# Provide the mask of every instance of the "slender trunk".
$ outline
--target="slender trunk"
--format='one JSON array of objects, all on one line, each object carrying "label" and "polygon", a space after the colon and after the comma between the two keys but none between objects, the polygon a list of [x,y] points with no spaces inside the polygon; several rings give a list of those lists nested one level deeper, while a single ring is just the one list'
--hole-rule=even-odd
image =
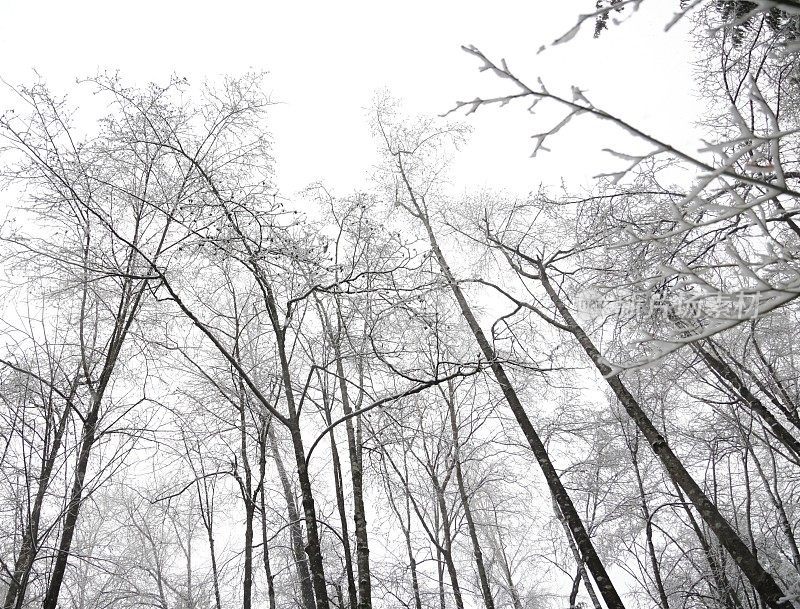
[{"label": "slender trunk", "polygon": [[628,446],[635,475],[640,499],[640,505],[645,525],[646,544],[653,574],[655,586],[662,609],[669,609],[669,601],[663,583],[659,562],[656,553],[653,538],[653,531],[652,516],[647,501],[645,491],[638,460],[638,435]]},{"label": "slender trunk", "polygon": [[453,454],[455,474],[460,497],[471,541],[482,594],[486,609],[494,609],[494,601],[489,584],[479,540],[473,517],[468,494],[465,485],[461,466],[460,443],[456,417],[452,381],[448,384],[449,394],[445,396],[448,404],[449,414],[454,445]]},{"label": "slender trunk", "polygon": [[702,518],[715,534],[740,569],[770,607],[781,607],[786,605],[779,600],[785,595],[773,578],[761,565],[733,528],[709,499],[688,472],[636,400],[618,376],[612,376],[612,369],[606,364],[599,351],[576,321],[551,284],[542,266],[539,266],[539,279],[568,327],[597,369],[602,374],[628,414],[640,430],[665,468],[672,480],[676,482],[686,494]]},{"label": "slender trunk", "polygon": [[404,538],[409,563],[409,567],[414,598],[414,605],[415,609],[422,609],[422,603],[421,599],[417,573],[417,565],[411,541],[411,511],[409,493],[408,489],[404,485],[405,509],[405,520],[397,506],[391,486],[388,470],[385,470],[386,482],[386,489],[390,507],[398,519]]},{"label": "slender trunk", "polygon": [[207,530],[211,563],[213,585],[215,597],[215,605],[216,609],[222,609],[219,583],[218,570],[216,556],[215,541],[213,535],[213,529],[209,528]]},{"label": "slender trunk", "polygon": [[750,391],[741,378],[729,364],[706,349],[699,345],[693,345],[694,350],[702,357],[707,366],[730,386],[740,402],[749,407],[765,424],[770,431],[796,459],[800,459],[800,442],[785,428],[756,396]]},{"label": "slender trunk", "polygon": [[582,577],[580,568],[574,577],[569,597],[569,609],[576,609],[576,605],[577,597],[579,590],[580,584]]},{"label": "slender trunk", "polygon": [[244,560],[243,600],[242,609],[250,609],[252,600],[252,583],[253,579],[252,574],[253,548],[253,524],[255,505],[251,502],[247,502],[246,507],[245,537]]},{"label": "slender trunk", "polygon": [[550,490],[567,522],[584,560],[592,574],[609,609],[623,609],[624,605],[596,551],[592,542],[540,438],[523,407],[517,394],[475,316],[439,247],[429,219],[416,202],[416,198],[409,184],[408,189],[428,236],[430,244],[439,265],[457,301],[461,311],[483,354],[488,362],[505,398],[533,453],[542,471]]},{"label": "slender trunk", "polygon": [[496,508],[493,506],[494,519],[497,532],[498,542],[495,551],[499,554],[501,561],[501,567],[505,576],[508,589],[512,601],[513,609],[522,609],[521,599],[512,575],[511,566],[506,551],[504,542],[497,518]]},{"label": "slender trunk", "polygon": [[602,609],[602,608],[591,581],[586,570],[581,556],[571,532],[569,525],[560,510],[554,498],[553,499],[553,510],[563,529],[571,552],[576,563],[578,573],[584,581],[585,587],[595,609]]},{"label": "slender trunk", "polygon": [[446,605],[446,601],[444,581],[444,576],[445,566],[444,566],[442,546],[438,541],[438,536],[440,528],[439,524],[440,518],[438,504],[437,502],[437,507],[434,511],[434,523],[436,538],[434,541],[436,550],[437,578],[439,597],[439,603],[440,609],[445,609]]},{"label": "slender trunk", "polygon": [[44,500],[58,453],[62,443],[71,408],[71,401],[74,396],[77,383],[77,376],[58,421],[50,449],[42,464],[41,470],[37,480],[37,491],[25,531],[23,535],[21,548],[15,563],[13,576],[10,581],[3,605],[3,609],[11,609],[19,596],[19,605],[23,604],[32,565],[38,551],[38,534]]},{"label": "slender trunk", "polygon": [[267,588],[269,603],[269,609],[276,609],[276,603],[274,585],[274,577],[272,573],[269,551],[269,541],[267,533],[265,504],[264,491],[264,485],[262,484],[260,491],[261,527],[263,552],[263,560],[267,584]]},{"label": "slender trunk", "polygon": [[794,400],[790,396],[783,383],[780,379],[774,367],[766,357],[762,350],[754,333],[752,334],[752,340],[756,353],[764,366],[783,399],[783,405],[776,401],[776,404],[782,411],[795,428],[800,429],[800,416],[798,416],[797,406]]},{"label": "slender trunk", "polygon": [[[783,501],[776,487],[771,488],[769,479],[765,472],[761,463],[752,447],[748,443],[747,446],[752,460],[761,479],[765,490],[768,495],[777,515],[782,530],[791,550],[792,559],[791,561],[796,571],[800,571],[800,553],[794,533],[792,525],[787,515]],[[777,474],[777,470],[774,457],[772,453],[772,447],[767,447],[772,461],[773,479],[775,479]]]},{"label": "slender trunk", "polygon": [[189,508],[186,531],[188,537],[186,543],[187,593],[187,605],[188,609],[195,609],[193,585],[192,549],[193,527],[193,497],[190,493],[189,498]]},{"label": "slender trunk", "polygon": [[[214,524],[213,517],[213,501],[209,496],[207,484],[205,478],[203,478],[203,495],[200,491],[199,480],[197,486],[197,493],[200,504],[200,513],[203,525],[206,530],[209,547],[211,566],[212,582],[214,590],[215,600],[215,609],[221,609],[221,602],[215,544],[213,529]],[[201,459],[201,471],[205,476],[205,470]]]},{"label": "slender trunk", "polygon": [[741,602],[732,587],[723,569],[717,560],[707,539],[685,499],[684,495],[677,484],[673,482],[674,488],[692,529],[699,542],[704,555],[709,566],[714,585],[721,599],[729,609],[735,608],[742,609]]},{"label": "slender trunk", "polygon": [[[345,506],[341,465],[334,430],[332,427],[329,433],[331,444],[331,454],[333,467],[334,483],[337,506],[340,518],[347,585],[349,604],[350,609],[355,609],[358,605],[358,600],[354,576],[346,510]],[[323,393],[323,399],[325,410],[326,424],[331,425],[331,416],[327,396]]]},{"label": "slender trunk", "polygon": [[371,581],[369,557],[369,544],[363,493],[362,444],[355,431],[352,416],[353,410],[351,404],[344,367],[341,346],[341,341],[344,325],[337,300],[337,310],[336,314],[337,330],[334,331],[330,318],[319,303],[319,310],[333,350],[340,397],[344,415],[348,417],[345,421],[345,425],[350,463],[350,467],[353,496],[353,510],[356,544],[356,558],[358,573],[358,609],[371,609]]},{"label": "slender trunk", "polygon": [[[240,443],[239,449],[241,464],[244,471],[244,480],[238,472],[238,469],[234,469],[234,476],[239,485],[241,494],[245,507],[244,559],[243,568],[243,609],[251,609],[252,601],[253,569],[253,549],[254,527],[253,523],[256,506],[256,498],[253,493],[252,484],[253,478],[248,456],[246,415],[247,407],[247,399],[243,381],[240,376],[237,378]],[[237,337],[233,354],[237,361],[241,364],[241,356]],[[240,333],[237,316],[235,336],[239,337]],[[236,310],[236,302],[234,294],[234,310]]]},{"label": "slender trunk", "polygon": [[437,480],[434,479],[434,487],[441,515],[441,522],[443,537],[443,549],[442,553],[448,572],[451,582],[456,609],[464,609],[463,600],[458,579],[458,573],[453,560],[452,551],[452,535],[450,524],[449,515],[444,497],[443,491],[440,487]]},{"label": "slender trunk", "polygon": [[[358,573],[358,608],[363,609],[371,609],[371,580],[369,558],[369,545],[363,493],[363,474],[361,446],[356,440],[352,418],[347,418],[345,423],[351,467],[351,478],[353,494],[355,534],[356,538],[356,553]],[[344,415],[349,415],[353,413],[350,403],[339,344],[337,339],[334,343],[336,362],[336,367]]]}]

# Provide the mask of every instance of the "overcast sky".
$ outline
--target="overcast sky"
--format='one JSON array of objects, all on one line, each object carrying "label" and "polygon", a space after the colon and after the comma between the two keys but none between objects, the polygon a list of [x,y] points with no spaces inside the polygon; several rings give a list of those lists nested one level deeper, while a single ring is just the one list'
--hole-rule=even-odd
[{"label": "overcast sky", "polygon": [[[593,11],[595,0],[574,0],[545,3],[529,2],[225,2],[6,2],[0,28],[0,76],[12,83],[32,82],[35,68],[55,90],[65,91],[77,77],[94,75],[99,69],[118,69],[128,82],[164,81],[172,72],[196,80],[253,69],[268,71],[272,100],[282,102],[272,113],[278,185],[285,196],[318,179],[341,195],[363,185],[373,159],[375,143],[371,140],[365,113],[376,90],[387,88],[411,111],[438,114],[450,109],[455,101],[509,91],[508,84],[477,70],[477,62],[460,49],[461,44],[474,44],[493,58],[505,57],[513,70],[533,84],[540,75],[551,90],[569,94],[571,84],[580,86],[595,105],[617,112],[649,131],[691,149],[697,149],[691,126],[699,111],[693,96],[691,53],[684,26],[663,34],[663,29],[679,2],[647,1],[637,14],[595,41],[590,22],[575,40],[537,55],[537,49],[567,31],[581,12]],[[551,141],[552,152],[530,159],[533,134],[545,126],[546,117],[532,117],[520,106],[482,110],[466,119],[475,129],[469,146],[455,163],[453,180],[465,187],[478,185],[521,192],[565,178],[573,185],[587,185],[592,174],[619,167],[620,161],[598,151],[604,146],[625,147],[624,137],[585,118]]]}]

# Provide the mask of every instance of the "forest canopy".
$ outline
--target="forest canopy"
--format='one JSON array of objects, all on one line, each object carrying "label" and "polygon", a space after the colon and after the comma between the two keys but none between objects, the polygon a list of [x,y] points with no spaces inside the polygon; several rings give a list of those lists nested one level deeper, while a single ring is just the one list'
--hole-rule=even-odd
[{"label": "forest canopy", "polygon": [[[388,92],[376,94],[365,115],[376,154],[367,187],[339,193],[321,180],[290,196],[278,189],[269,75],[253,71],[198,82],[176,75],[167,82],[142,84],[110,71],[77,81],[72,91],[53,90],[45,80],[5,86],[12,100],[0,117],[0,595],[3,607],[213,609],[243,607],[463,609],[800,608],[800,371],[797,297],[800,293],[800,4],[792,0],[696,0],[676,2],[665,30],[689,23],[686,59],[694,61],[704,140],[694,149],[654,134],[625,116],[593,103],[595,91],[551,88],[488,49],[465,44],[463,58],[486,76],[482,91],[453,91],[453,104],[437,113],[413,114]],[[610,155],[609,170],[582,184],[538,182],[524,193],[500,185],[464,189],[450,172],[471,137],[473,114],[503,113],[530,139],[531,167],[576,125],[613,134],[596,145]],[[597,0],[547,43],[532,41],[530,51],[546,63],[551,49],[582,37],[604,40],[637,25],[641,0]]]}]

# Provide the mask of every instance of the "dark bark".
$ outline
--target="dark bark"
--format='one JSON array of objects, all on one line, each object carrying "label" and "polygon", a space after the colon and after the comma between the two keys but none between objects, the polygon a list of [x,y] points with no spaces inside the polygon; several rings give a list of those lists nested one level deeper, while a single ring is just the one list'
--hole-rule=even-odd
[{"label": "dark bark", "polygon": [[652,515],[648,505],[643,481],[638,460],[638,434],[633,439],[627,441],[629,451],[635,475],[640,501],[642,516],[645,522],[645,533],[648,556],[650,560],[655,586],[662,609],[669,609],[669,601],[664,586],[659,561],[655,549],[653,538],[653,530]]},{"label": "dark bark", "polygon": [[261,477],[262,483],[260,489],[261,532],[262,534],[262,553],[266,579],[269,605],[269,609],[276,609],[276,604],[274,584],[274,577],[272,573],[269,551],[269,539],[267,534],[264,483],[266,456],[266,429],[264,429],[261,443]]},{"label": "dark bark", "polygon": [[95,394],[92,398],[92,404],[83,426],[81,443],[72,487],[62,529],[61,538],[42,609],[56,609],[59,595],[66,569],[72,542],[76,528],[83,496],[85,478],[92,447],[95,441],[96,431],[102,394]]},{"label": "dark bark", "polygon": [[429,219],[420,206],[410,185],[406,182],[415,210],[416,217],[420,219],[426,231],[434,255],[457,301],[463,316],[466,321],[491,369],[497,382],[541,469],[552,494],[567,522],[583,558],[591,573],[609,609],[622,609],[624,605],[596,551],[592,542],[539,436],[529,418],[492,346],[486,337],[439,247]]},{"label": "dark bark", "polygon": [[472,543],[475,562],[484,603],[486,609],[494,609],[494,601],[489,584],[482,553],[473,516],[469,498],[464,481],[461,464],[460,441],[454,401],[454,390],[452,380],[448,385],[448,392],[445,396],[448,406],[454,449],[453,447],[454,470],[460,497],[466,520],[469,534]]},{"label": "dark bark", "polygon": [[701,345],[696,344],[692,346],[709,368],[729,385],[739,400],[759,417],[774,436],[792,455],[795,460],[800,460],[800,443],[775,417],[758,398],[751,392],[742,379],[728,363]]},{"label": "dark bark", "polygon": [[297,510],[294,494],[279,451],[274,432],[271,427],[268,431],[268,437],[286,502],[292,551],[301,591],[302,602],[305,609],[314,609],[315,604],[314,595],[307,559],[304,550],[302,531],[300,524],[301,520]]},{"label": "dark bark", "polygon": [[305,451],[300,426],[300,415],[296,406],[288,357],[286,351],[285,329],[281,325],[277,305],[270,284],[261,278],[261,284],[264,291],[268,312],[276,339],[283,393],[287,402],[289,429],[302,499],[302,504],[306,527],[307,543],[305,549],[308,558],[317,609],[328,609],[329,601],[323,561],[313,492],[308,472]]},{"label": "dark bark", "polygon": [[645,437],[672,480],[685,492],[692,504],[743,573],[770,607],[783,607],[787,604],[778,601],[784,594],[774,579],[761,565],[733,528],[701,489],[688,472],[636,400],[618,376],[612,374],[612,369],[606,364],[599,351],[572,315],[550,282],[543,266],[539,264],[539,279],[565,323],[595,366],[604,377],[623,407]]},{"label": "dark bark", "polygon": [[576,563],[577,572],[583,580],[594,609],[602,609],[602,608],[591,581],[586,570],[580,553],[578,549],[567,522],[553,498],[553,509],[564,530],[568,545]]},{"label": "dark bark", "polygon": [[443,535],[442,554],[448,573],[451,583],[454,601],[457,609],[463,609],[464,605],[459,583],[457,570],[453,559],[452,546],[452,533],[450,523],[450,517],[444,496],[444,492],[435,476],[433,478],[434,488],[441,517],[441,527]]},{"label": "dark bark", "polygon": [[44,500],[58,453],[60,450],[69,416],[79,377],[76,375],[57,423],[49,451],[43,461],[37,481],[37,490],[22,540],[20,551],[15,562],[14,571],[4,600],[3,609],[10,609],[15,606],[15,601],[19,600],[16,604],[21,606],[24,601],[31,570],[34,560],[38,552],[38,534]]},{"label": "dark bark", "polygon": [[369,544],[365,509],[363,495],[363,477],[362,446],[354,428],[351,402],[345,374],[341,344],[344,325],[337,300],[336,305],[337,309],[336,314],[337,328],[335,332],[330,319],[320,304],[319,309],[330,342],[333,349],[340,398],[344,415],[348,417],[345,421],[350,467],[353,498],[353,510],[356,544],[356,558],[358,574],[358,609],[371,609],[371,581],[369,557]]},{"label": "dark bark", "polygon": [[580,569],[578,569],[573,579],[572,586],[570,591],[569,600],[569,609],[576,609],[576,604],[577,598],[579,591],[580,583],[582,578]]},{"label": "dark bark", "polygon": [[[355,583],[350,542],[345,504],[340,460],[333,427],[329,433],[331,445],[331,454],[334,478],[334,484],[337,506],[340,518],[342,543],[343,547],[349,604],[350,609],[356,608],[358,604],[358,598]],[[330,426],[332,422],[330,409],[327,394],[323,392],[323,401],[325,409],[326,425]]]}]

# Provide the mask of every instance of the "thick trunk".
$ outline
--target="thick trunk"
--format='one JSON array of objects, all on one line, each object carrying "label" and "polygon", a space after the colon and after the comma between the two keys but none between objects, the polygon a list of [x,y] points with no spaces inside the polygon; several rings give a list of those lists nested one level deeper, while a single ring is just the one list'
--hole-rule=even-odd
[{"label": "thick trunk", "polygon": [[283,391],[286,400],[289,417],[289,428],[299,483],[306,526],[307,542],[305,549],[308,558],[317,609],[329,609],[329,602],[319,535],[313,492],[307,468],[306,457],[300,427],[300,415],[296,406],[290,368],[285,345],[285,332],[280,323],[277,305],[271,287],[265,282],[266,303],[276,339]]},{"label": "thick trunk", "polygon": [[43,609],[56,609],[61,586],[63,581],[83,497],[84,485],[91,449],[94,444],[102,394],[93,395],[91,409],[84,422],[81,444],[68,505],[63,524],[61,539],[43,605]]},{"label": "thick trunk", "polygon": [[618,376],[612,376],[612,371],[588,336],[574,318],[551,284],[543,267],[539,268],[540,281],[568,327],[597,369],[604,377],[623,407],[645,437],[671,478],[686,494],[702,518],[715,534],[740,569],[770,607],[783,607],[787,604],[778,602],[784,594],[771,575],[765,571],[758,561],[736,532],[697,484],[657,430],[648,416]]},{"label": "thick trunk", "polygon": [[315,603],[308,563],[303,547],[303,539],[299,516],[295,502],[295,498],[278,447],[274,432],[271,427],[268,432],[273,458],[275,462],[287,506],[287,513],[289,520],[289,527],[292,551],[300,587],[304,609],[314,609]]}]

